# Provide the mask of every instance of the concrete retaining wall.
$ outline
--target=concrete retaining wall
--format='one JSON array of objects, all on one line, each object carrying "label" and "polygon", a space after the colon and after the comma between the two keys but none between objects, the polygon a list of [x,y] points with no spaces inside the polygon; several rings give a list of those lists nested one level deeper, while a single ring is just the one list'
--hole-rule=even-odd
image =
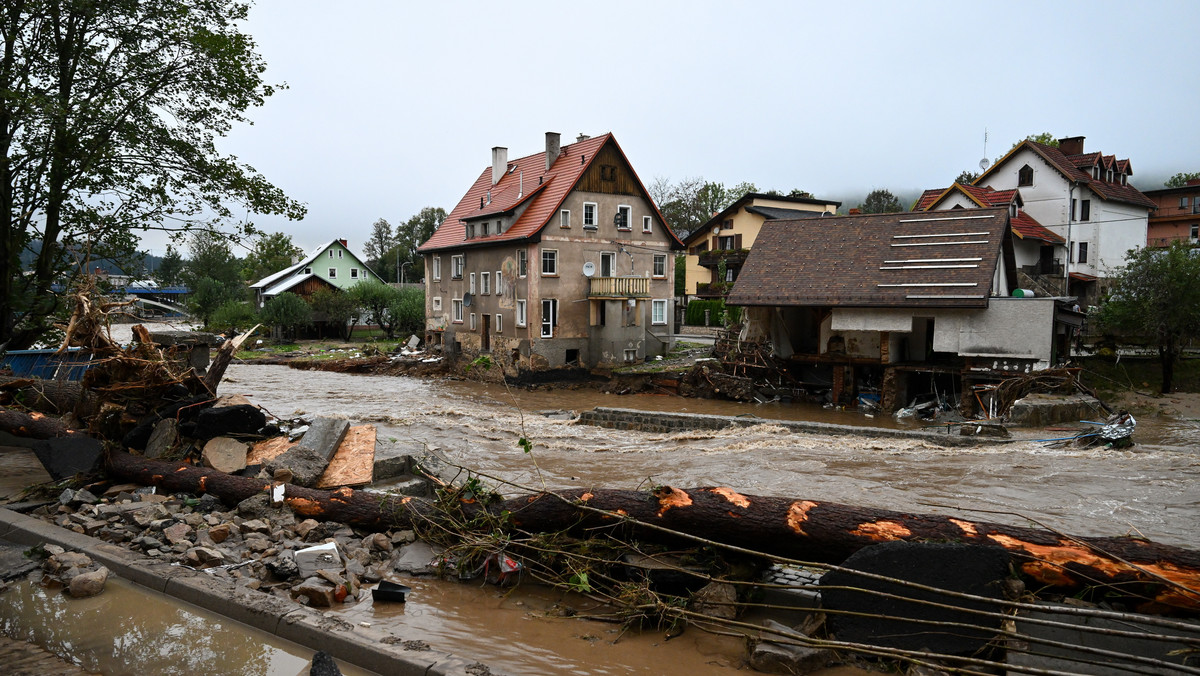
[{"label": "concrete retaining wall", "polygon": [[327,616],[317,610],[245,588],[200,572],[174,566],[16,512],[0,508],[0,539],[30,547],[42,544],[53,544],[84,553],[105,566],[115,575],[145,587],[313,649],[325,651],[337,659],[377,673],[402,676],[466,676],[484,671],[479,662],[435,650],[410,651],[395,643],[396,637],[350,623],[331,615]]},{"label": "concrete retaining wall", "polygon": [[762,424],[778,425],[791,431],[835,435],[847,435],[916,440],[947,446],[971,446],[983,443],[995,443],[995,439],[986,439],[958,435],[955,428],[952,433],[851,426],[809,421],[796,421],[737,416],[724,416],[682,413],[644,411],[636,409],[598,407],[581,413],[577,423],[614,429],[631,430],[655,433],[667,433],[698,429],[719,430],[731,427],[746,427]]},{"label": "concrete retaining wall", "polygon": [[1043,427],[1051,424],[1084,420],[1102,420],[1108,416],[1101,406],[1099,400],[1086,395],[1062,396],[1049,396],[1033,394],[1014,402],[1007,414],[1011,425],[1027,427]]}]

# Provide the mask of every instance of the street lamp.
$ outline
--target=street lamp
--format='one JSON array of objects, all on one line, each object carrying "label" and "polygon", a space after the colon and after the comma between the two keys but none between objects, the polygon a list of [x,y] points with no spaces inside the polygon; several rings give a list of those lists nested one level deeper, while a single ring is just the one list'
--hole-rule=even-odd
[{"label": "street lamp", "polygon": [[402,284],[404,283],[403,279],[404,267],[411,264],[413,261],[404,261],[400,266],[400,283]]}]

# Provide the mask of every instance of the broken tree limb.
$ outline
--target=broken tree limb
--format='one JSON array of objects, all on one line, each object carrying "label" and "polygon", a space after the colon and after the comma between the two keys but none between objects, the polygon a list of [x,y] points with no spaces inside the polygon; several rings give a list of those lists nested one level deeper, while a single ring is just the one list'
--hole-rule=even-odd
[{"label": "broken tree limb", "polygon": [[[1114,585],[1174,608],[1200,611],[1200,552],[1129,538],[1069,537],[1038,529],[789,498],[742,495],[728,488],[681,489],[661,487],[652,492],[625,490],[572,490],[561,494],[537,493],[485,505],[467,505],[468,510],[484,510],[497,516],[506,513],[513,528],[527,532],[551,532],[609,527],[644,540],[668,540],[680,533],[767,554],[805,561],[839,563],[863,547],[890,540],[957,542],[1005,549],[1015,557],[1023,573],[1046,586],[1071,589],[1090,585]],[[437,518],[438,508],[431,501],[409,497],[394,497],[343,488],[331,491],[286,486],[285,502],[299,515],[320,520],[333,520],[368,529],[408,528],[424,519]],[[230,505],[272,487],[269,481],[233,476],[180,463],[156,461],[118,452],[108,459],[109,471],[121,479],[158,486],[170,492],[211,493]]]},{"label": "broken tree limb", "polygon": [[52,417],[36,412],[26,412],[0,407],[0,431],[4,431],[16,436],[37,439],[46,439],[70,436],[80,433],[70,429],[57,417]]},{"label": "broken tree limb", "polygon": [[238,349],[262,324],[258,324],[248,331],[240,335],[225,341],[221,346],[201,382],[206,386],[210,393],[215,395],[223,375]]}]

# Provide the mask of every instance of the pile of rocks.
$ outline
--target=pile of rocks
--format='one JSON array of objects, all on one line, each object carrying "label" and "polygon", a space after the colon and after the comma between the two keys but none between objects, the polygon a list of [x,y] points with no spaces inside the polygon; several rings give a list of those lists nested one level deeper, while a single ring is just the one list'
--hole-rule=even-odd
[{"label": "pile of rocks", "polygon": [[109,573],[107,568],[95,562],[88,556],[82,553],[67,551],[56,545],[45,545],[45,552],[49,555],[41,566],[47,575],[43,579],[43,584],[60,584],[69,595],[78,598],[85,598],[100,594],[104,589]]},{"label": "pile of rocks", "polygon": [[297,518],[289,508],[272,506],[266,493],[247,499],[229,511],[213,496],[162,495],[129,485],[110,488],[103,499],[85,491],[65,490],[55,505],[41,507],[33,513],[59,526],[139,551],[152,558],[201,570],[244,587],[323,608],[338,603],[352,603],[364,596],[364,587],[397,573],[432,574],[439,551],[417,540],[411,529],[379,533],[358,532],[344,524]]}]

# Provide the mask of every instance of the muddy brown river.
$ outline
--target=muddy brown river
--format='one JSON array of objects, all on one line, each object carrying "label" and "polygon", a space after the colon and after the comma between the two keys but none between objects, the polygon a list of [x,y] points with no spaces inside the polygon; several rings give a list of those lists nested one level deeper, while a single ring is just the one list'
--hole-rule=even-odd
[{"label": "muddy brown river", "polygon": [[[683,487],[724,485],[748,494],[774,495],[909,511],[954,513],[977,519],[1026,524],[1026,516],[1063,531],[1096,536],[1132,533],[1177,546],[1196,547],[1200,510],[1200,422],[1168,419],[1140,420],[1134,448],[1123,450],[1051,448],[1035,439],[1064,436],[1063,432],[1027,430],[1023,441],[950,449],[919,441],[795,434],[769,423],[736,430],[658,434],[602,429],[544,417],[543,410],[582,410],[598,406],[810,420],[858,425],[901,426],[891,419],[798,405],[748,405],[647,395],[620,396],[570,389],[508,392],[501,384],[310,372],[281,367],[238,364],[230,367],[221,392],[244,394],[276,416],[337,415],[377,425],[380,456],[410,453],[422,446],[435,447],[455,462],[516,485],[499,488],[509,495],[540,488],[585,487],[634,488],[652,482]],[[368,599],[338,611],[343,617],[482,662],[506,674],[641,674],[688,675],[746,670],[744,641],[691,630],[669,642],[661,632],[623,633],[617,625],[558,617],[563,605],[588,613],[586,600],[549,589],[524,585],[514,590],[417,578],[408,604],[374,606]],[[522,433],[535,443],[532,455],[524,454],[516,443]],[[123,640],[121,631],[109,637],[98,627],[92,641]],[[295,669],[285,658],[280,674]],[[852,673],[848,668],[826,674]]]}]

